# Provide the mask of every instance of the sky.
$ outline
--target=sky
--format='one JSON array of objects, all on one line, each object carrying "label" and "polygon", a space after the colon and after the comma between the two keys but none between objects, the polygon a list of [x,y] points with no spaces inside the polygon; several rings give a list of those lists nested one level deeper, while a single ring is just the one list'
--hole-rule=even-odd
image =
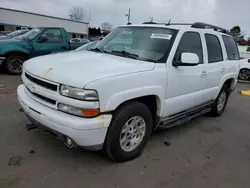
[{"label": "sky", "polygon": [[98,27],[104,22],[109,22],[115,27],[121,25],[126,24],[126,19],[125,14],[127,14],[129,8],[131,8],[131,22],[135,24],[141,23],[145,21],[149,21],[152,16],[156,22],[168,22],[169,18],[173,22],[182,22],[191,23],[199,21],[200,22],[204,22],[223,27],[229,29],[236,25],[239,25],[245,34],[250,35],[250,18],[249,14],[250,0],[174,0],[0,0],[0,7],[15,9],[54,16],[59,17],[68,18],[69,9],[74,6],[79,6],[84,8],[86,13],[85,21],[90,22],[90,26]]}]

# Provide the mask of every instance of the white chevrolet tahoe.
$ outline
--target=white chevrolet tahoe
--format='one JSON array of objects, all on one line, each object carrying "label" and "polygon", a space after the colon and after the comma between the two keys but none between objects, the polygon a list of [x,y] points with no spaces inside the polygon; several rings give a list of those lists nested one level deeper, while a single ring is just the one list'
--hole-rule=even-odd
[{"label": "white chevrolet tahoe", "polygon": [[117,28],[106,37],[93,49],[89,51],[75,51],[44,56],[28,60],[24,63],[22,76],[23,84],[18,87],[18,99],[26,114],[33,124],[42,129],[50,132],[62,139],[68,147],[80,147],[94,150],[103,149],[109,158],[115,161],[123,161],[130,160],[140,155],[148,140],[153,130],[169,128],[187,121],[201,114],[209,113],[214,116],[220,116],[224,111],[231,91],[235,88],[239,71],[239,52],[236,44],[226,29],[202,23],[186,24],[163,24],[149,23],[147,24],[122,26]]}]

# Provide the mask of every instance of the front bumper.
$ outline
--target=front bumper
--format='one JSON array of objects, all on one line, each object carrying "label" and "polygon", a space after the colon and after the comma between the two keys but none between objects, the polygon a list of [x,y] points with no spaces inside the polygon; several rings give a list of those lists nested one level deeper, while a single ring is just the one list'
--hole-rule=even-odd
[{"label": "front bumper", "polygon": [[78,117],[64,113],[46,106],[32,99],[27,93],[26,89],[24,85],[20,85],[17,90],[18,98],[19,102],[27,116],[35,122],[45,126],[49,129],[61,134],[67,137],[69,137],[74,141],[76,145],[80,147],[93,148],[93,149],[98,147],[100,149],[104,142],[106,135],[108,127],[111,121],[112,115],[109,114],[105,115],[101,115],[97,117],[93,118],[84,118]]}]

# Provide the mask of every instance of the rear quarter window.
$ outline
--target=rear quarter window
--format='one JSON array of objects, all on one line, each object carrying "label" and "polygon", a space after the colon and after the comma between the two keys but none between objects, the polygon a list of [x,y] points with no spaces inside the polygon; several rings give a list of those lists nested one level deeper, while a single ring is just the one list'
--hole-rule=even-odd
[{"label": "rear quarter window", "polygon": [[238,48],[233,38],[228,36],[223,35],[222,37],[224,42],[228,58],[228,60],[239,60],[240,58]]}]

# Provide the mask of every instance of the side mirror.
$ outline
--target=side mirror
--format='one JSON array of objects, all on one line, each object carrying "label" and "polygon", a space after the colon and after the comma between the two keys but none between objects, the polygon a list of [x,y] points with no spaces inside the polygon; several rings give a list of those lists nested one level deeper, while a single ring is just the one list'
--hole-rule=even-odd
[{"label": "side mirror", "polygon": [[182,53],[181,56],[181,61],[177,61],[173,62],[173,66],[197,66],[199,63],[199,58],[197,54],[193,53]]},{"label": "side mirror", "polygon": [[36,41],[39,43],[43,43],[48,41],[48,38],[45,36],[40,36],[38,40]]}]

